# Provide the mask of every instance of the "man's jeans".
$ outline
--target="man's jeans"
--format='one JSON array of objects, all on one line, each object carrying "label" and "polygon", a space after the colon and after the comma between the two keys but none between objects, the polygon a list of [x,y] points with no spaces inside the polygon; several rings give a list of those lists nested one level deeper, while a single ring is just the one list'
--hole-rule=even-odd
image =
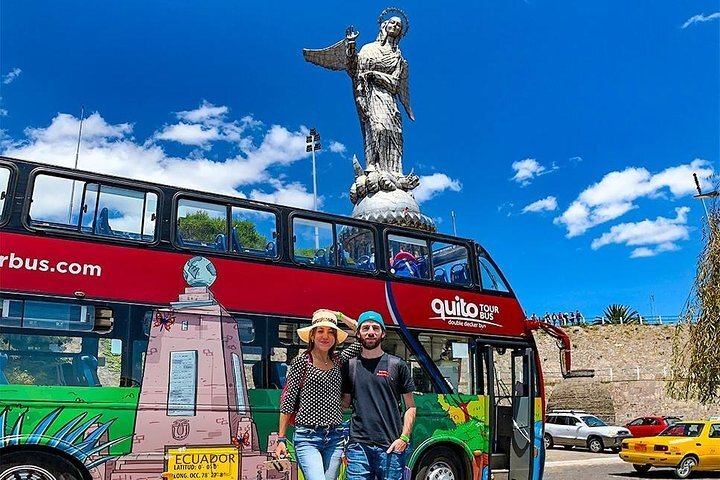
[{"label": "man's jeans", "polygon": [[347,468],[346,472],[347,480],[402,480],[405,467],[405,452],[400,454],[396,453],[386,453],[387,448],[353,442],[346,447]]},{"label": "man's jeans", "polygon": [[347,427],[342,425],[334,427],[319,427],[314,429],[296,425],[293,439],[296,458],[306,480],[336,480],[343,452],[343,446],[347,433]]}]

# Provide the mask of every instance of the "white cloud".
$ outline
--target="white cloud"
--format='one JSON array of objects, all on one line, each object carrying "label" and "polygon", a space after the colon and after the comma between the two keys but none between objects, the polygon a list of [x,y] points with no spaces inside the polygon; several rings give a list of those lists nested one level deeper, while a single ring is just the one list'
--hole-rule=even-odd
[{"label": "white cloud", "polygon": [[[79,159],[80,169],[242,197],[247,196],[243,189],[249,187],[256,196],[272,195],[273,201],[307,208],[312,205],[312,195],[307,193],[300,184],[287,184],[280,178],[274,178],[269,170],[289,165],[307,156],[305,149],[306,127],[293,131],[276,124],[265,130],[257,141],[246,135],[237,140],[241,153],[223,161],[211,160],[196,152],[184,158],[168,155],[161,146],[153,142],[155,135],[145,142],[133,138],[133,126],[129,123],[109,124],[97,111],[85,119]],[[50,164],[73,167],[80,119],[61,112],[46,127],[25,129],[25,139],[2,139],[3,155]],[[258,121],[246,116],[237,124],[258,125]],[[283,175],[273,170],[277,176]]]},{"label": "white cloud", "polygon": [[201,147],[207,149],[212,142],[219,141],[238,143],[243,147],[248,139],[242,135],[246,130],[256,128],[262,125],[262,122],[256,120],[251,116],[242,117],[239,121],[228,121],[226,118],[230,109],[226,106],[216,106],[204,100],[197,109],[174,113],[181,122],[170,125],[165,125],[161,131],[155,133],[154,140],[173,141],[185,145]]},{"label": "white cloud", "polygon": [[8,74],[4,75],[2,80],[3,84],[7,85],[11,83],[16,79],[19,77],[22,72],[21,68],[15,67]]},{"label": "white cloud", "polygon": [[182,144],[187,145],[203,146],[213,141],[219,140],[223,138],[216,127],[207,128],[197,124],[192,124],[181,123],[173,125],[166,126],[154,137],[159,140],[166,140],[175,141]]},{"label": "white cloud", "polygon": [[702,14],[695,15],[690,18],[683,24],[681,28],[684,29],[695,23],[699,23],[706,22],[716,19],[720,19],[720,12],[716,12],[706,16]]},{"label": "white cloud", "polygon": [[346,152],[346,146],[343,144],[339,142],[335,141],[331,141],[329,147],[330,151],[334,153],[339,153],[341,154]]},{"label": "white cloud", "polygon": [[689,228],[687,224],[687,213],[691,210],[687,207],[679,207],[675,209],[676,217],[671,219],[663,217],[658,217],[654,220],[646,219],[642,221],[633,223],[624,223],[614,226],[607,232],[592,241],[591,247],[594,251],[609,244],[622,244],[633,247],[640,247],[633,250],[630,257],[634,258],[654,256],[660,253],[679,249],[675,242],[689,239]]},{"label": "white cloud", "polygon": [[229,112],[229,108],[226,106],[216,106],[204,100],[201,105],[201,106],[193,110],[176,112],[176,116],[181,120],[184,120],[191,123],[202,123],[219,119],[223,117]]},{"label": "white cloud", "polygon": [[[512,179],[523,186],[528,186],[535,177],[536,177],[550,172],[536,160],[532,158],[528,158],[520,161],[513,162],[511,166],[515,173]],[[558,168],[554,163],[551,171]]]},{"label": "white cloud", "polygon": [[695,191],[693,173],[697,173],[702,185],[708,189],[711,185],[709,179],[714,173],[710,162],[702,159],[695,159],[690,163],[668,168],[654,175],[644,168],[636,168],[632,167],[606,174],[600,181],[584,190],[559,217],[554,219],[554,224],[566,226],[568,238],[584,234],[589,229],[595,226],[615,219],[636,208],[634,201],[644,197],[654,198],[665,196],[668,191],[676,198],[691,194]]},{"label": "white cloud", "polygon": [[0,108],[0,117],[6,116],[8,115],[8,111],[5,109]]},{"label": "white cloud", "polygon": [[422,203],[432,198],[438,194],[446,190],[450,190],[458,193],[462,188],[461,183],[457,180],[451,178],[445,174],[441,173],[435,173],[430,176],[420,176],[420,184],[413,192],[415,198],[418,203]]},{"label": "white cloud", "polygon": [[522,209],[522,213],[534,212],[551,211],[555,211],[557,208],[557,201],[556,197],[552,196],[548,196],[547,198],[541,199],[526,206]]},{"label": "white cloud", "polygon": [[[297,182],[294,182],[286,185],[276,184],[274,191],[267,193],[261,190],[252,190],[250,194],[250,198],[260,201],[291,206],[311,210],[313,209],[314,203],[312,192],[308,192],[305,186]],[[323,200],[323,196],[318,196],[318,209],[322,206]]]}]

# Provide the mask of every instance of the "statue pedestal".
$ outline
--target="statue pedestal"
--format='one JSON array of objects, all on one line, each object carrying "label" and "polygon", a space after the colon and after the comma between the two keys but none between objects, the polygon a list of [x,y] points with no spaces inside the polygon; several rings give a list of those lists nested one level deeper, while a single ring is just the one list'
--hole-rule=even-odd
[{"label": "statue pedestal", "polygon": [[398,189],[391,191],[380,191],[362,198],[355,206],[352,213],[352,218],[375,221],[390,224],[432,232],[436,232],[436,226],[431,218],[421,213],[417,202],[411,193]]}]

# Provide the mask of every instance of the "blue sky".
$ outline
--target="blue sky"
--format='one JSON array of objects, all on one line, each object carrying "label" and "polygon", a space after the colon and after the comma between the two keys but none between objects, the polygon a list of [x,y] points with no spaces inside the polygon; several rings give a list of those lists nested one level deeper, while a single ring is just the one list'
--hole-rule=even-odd
[{"label": "blue sky", "polygon": [[0,13],[0,150],[7,155],[72,166],[80,109],[85,104],[86,116],[79,167],[311,208],[312,202],[311,163],[304,151],[304,135],[310,126],[319,129],[325,147],[318,159],[321,210],[348,215],[352,209],[346,193],[353,179],[350,158],[363,149],[347,76],[304,63],[300,49],[325,47],[341,39],[350,23],[360,31],[360,45],[375,39],[377,15],[388,5],[403,8],[411,19],[409,32],[400,45],[410,67],[410,92],[416,122],[405,119],[405,169],[413,168],[425,181],[417,195],[423,212],[435,218],[442,232],[451,233],[450,211],[456,211],[459,235],[476,239],[488,249],[508,277],[527,313],[579,309],[587,316],[598,315],[609,303],[625,303],[646,314],[678,315],[688,296],[701,243],[702,209],[694,194],[691,172],[698,172],[707,188],[720,167],[720,4],[716,1],[670,2],[563,2],[508,0],[457,3],[399,1],[391,5],[377,2],[139,2],[3,1]]}]

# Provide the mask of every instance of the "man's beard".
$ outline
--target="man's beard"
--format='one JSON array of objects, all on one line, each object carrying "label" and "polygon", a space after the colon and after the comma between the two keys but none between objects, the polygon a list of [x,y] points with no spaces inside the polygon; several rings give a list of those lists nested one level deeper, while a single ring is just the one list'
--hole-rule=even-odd
[{"label": "man's beard", "polygon": [[361,338],[361,343],[363,347],[364,348],[368,350],[374,349],[375,348],[379,346],[382,342],[382,337],[375,337],[373,338]]}]

